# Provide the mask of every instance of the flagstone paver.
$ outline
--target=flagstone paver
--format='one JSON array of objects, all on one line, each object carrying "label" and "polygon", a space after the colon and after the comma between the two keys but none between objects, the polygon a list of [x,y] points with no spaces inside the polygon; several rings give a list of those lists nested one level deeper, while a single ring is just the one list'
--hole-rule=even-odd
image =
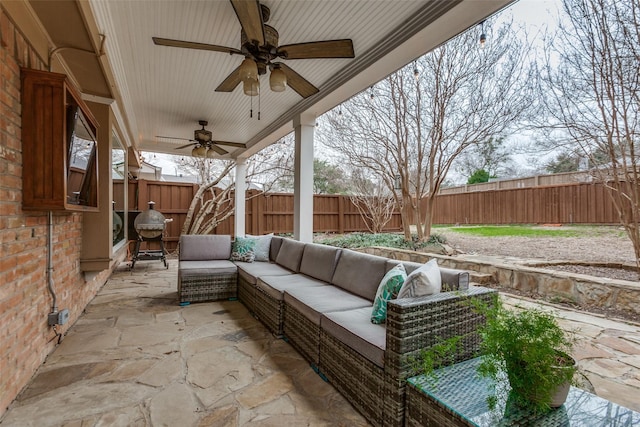
[{"label": "flagstone paver", "polygon": [[[16,400],[0,422],[0,426],[194,426],[365,426],[369,425],[332,386],[321,379],[289,344],[272,336],[238,301],[224,301],[178,306],[176,289],[177,261],[172,261],[168,270],[159,262],[138,262],[132,272],[122,263],[36,375],[30,384]],[[636,411],[640,410],[640,326],[555,307],[565,327],[579,331],[576,358],[583,373],[599,395]],[[535,304],[534,301],[506,297],[507,304]]]}]

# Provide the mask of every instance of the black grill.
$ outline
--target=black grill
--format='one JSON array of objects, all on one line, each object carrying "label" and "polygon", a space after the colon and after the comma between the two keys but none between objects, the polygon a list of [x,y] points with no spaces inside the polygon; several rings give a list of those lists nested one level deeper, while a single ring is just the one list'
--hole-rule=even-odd
[{"label": "black grill", "polygon": [[[137,238],[134,251],[132,255],[130,268],[132,269],[138,260],[162,260],[166,269],[169,267],[166,258],[166,251],[164,245],[163,235],[166,228],[166,223],[170,221],[165,218],[163,214],[154,209],[155,202],[151,201],[148,203],[149,209],[143,211],[137,215],[134,221],[134,227],[137,234]],[[157,250],[140,250],[141,242],[159,241],[161,249]]]}]

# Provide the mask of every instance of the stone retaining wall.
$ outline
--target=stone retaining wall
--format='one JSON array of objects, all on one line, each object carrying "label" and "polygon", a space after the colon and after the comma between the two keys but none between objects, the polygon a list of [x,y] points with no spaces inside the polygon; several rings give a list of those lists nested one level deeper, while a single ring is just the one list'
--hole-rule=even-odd
[{"label": "stone retaining wall", "polygon": [[491,275],[493,282],[498,284],[502,287],[510,288],[525,292],[543,295],[552,302],[569,302],[577,305],[625,311],[640,315],[640,283],[585,275],[517,264],[501,258],[494,258],[471,255],[450,256],[379,247],[360,248],[360,251],[393,259],[423,263],[431,259],[436,258],[441,266],[466,270],[484,275]]}]

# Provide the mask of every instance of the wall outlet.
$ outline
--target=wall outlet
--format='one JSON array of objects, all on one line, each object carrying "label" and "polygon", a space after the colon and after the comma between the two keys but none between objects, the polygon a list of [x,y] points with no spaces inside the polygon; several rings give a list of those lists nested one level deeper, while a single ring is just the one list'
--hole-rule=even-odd
[{"label": "wall outlet", "polygon": [[64,309],[59,311],[49,313],[48,318],[48,325],[50,326],[59,325],[63,325],[68,321],[69,317],[69,311],[68,309]]}]

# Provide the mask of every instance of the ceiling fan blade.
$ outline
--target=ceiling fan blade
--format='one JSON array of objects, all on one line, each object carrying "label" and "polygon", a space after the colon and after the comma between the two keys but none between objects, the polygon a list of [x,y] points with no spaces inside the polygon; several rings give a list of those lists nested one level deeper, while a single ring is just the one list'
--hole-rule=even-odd
[{"label": "ceiling fan blade", "polygon": [[342,39],[340,40],[335,40],[301,43],[285,45],[278,47],[277,52],[277,56],[287,59],[302,59],[325,58],[355,58],[353,44],[350,39]]},{"label": "ceiling fan blade", "polygon": [[279,63],[280,67],[285,74],[287,78],[287,85],[297,92],[298,94],[304,98],[306,98],[320,91],[313,85],[299,74],[285,64]]},{"label": "ceiling fan blade", "polygon": [[174,148],[177,150],[178,150],[186,148],[190,146],[197,145],[197,143],[188,143],[190,144],[186,144],[179,147]]},{"label": "ceiling fan blade", "polygon": [[223,46],[194,42],[170,39],[156,37],[152,37],[153,42],[157,45],[174,47],[195,49],[220,52],[232,54],[242,54],[240,50],[233,48]]},{"label": "ceiling fan blade", "polygon": [[168,136],[164,136],[156,135],[156,138],[168,139],[177,140],[182,140],[195,142],[193,139],[176,137]]},{"label": "ceiling fan blade", "polygon": [[215,90],[217,92],[232,92],[241,82],[239,75],[239,66],[233,70],[225,79]]},{"label": "ceiling fan blade", "polygon": [[261,46],[265,44],[265,39],[262,15],[260,4],[257,0],[230,0],[242,28],[250,41],[257,41],[258,45]]},{"label": "ceiling fan blade", "polygon": [[219,154],[222,155],[228,154],[228,152],[220,147],[219,147],[216,145],[211,145],[210,148],[211,149],[215,151]]},{"label": "ceiling fan blade", "polygon": [[212,142],[213,144],[222,145],[233,147],[242,148],[246,148],[246,144],[242,143],[226,141],[214,140]]}]

